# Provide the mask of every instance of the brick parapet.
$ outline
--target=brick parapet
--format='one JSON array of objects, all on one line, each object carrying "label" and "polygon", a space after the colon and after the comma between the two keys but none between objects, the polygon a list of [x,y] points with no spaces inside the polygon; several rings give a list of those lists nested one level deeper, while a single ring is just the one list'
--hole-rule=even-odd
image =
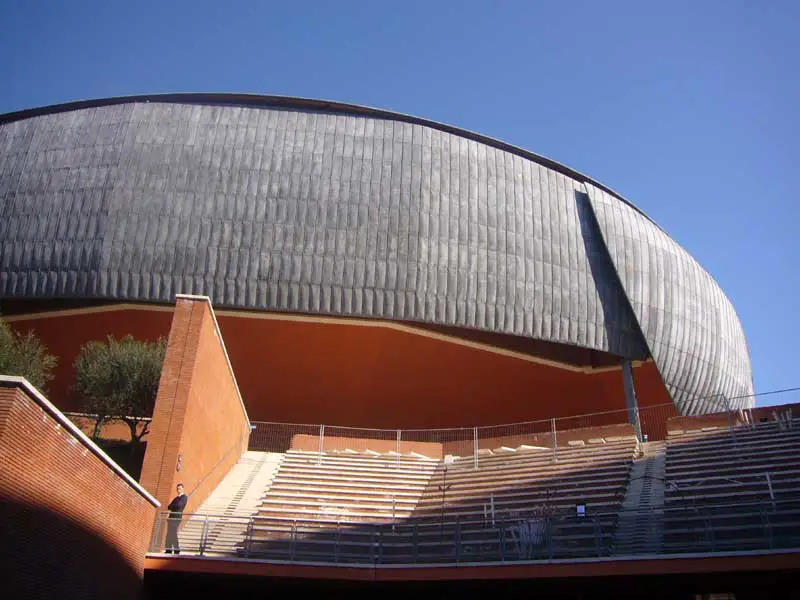
[{"label": "brick parapet", "polygon": [[142,473],[142,480],[165,505],[174,496],[176,483],[183,483],[190,497],[186,510],[190,512],[196,509],[237,461],[247,447],[250,425],[210,303],[206,297],[178,296],[156,403]]},{"label": "brick parapet", "polygon": [[140,597],[145,555],[150,541],[151,525],[159,503],[115,463],[26,381],[19,378],[0,377],[0,537],[0,562],[4,568],[3,590],[11,597],[135,598]]}]

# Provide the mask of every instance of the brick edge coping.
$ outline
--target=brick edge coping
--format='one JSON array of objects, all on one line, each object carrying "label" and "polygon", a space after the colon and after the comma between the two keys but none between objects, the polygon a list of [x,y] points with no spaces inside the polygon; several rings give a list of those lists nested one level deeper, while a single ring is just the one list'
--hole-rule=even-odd
[{"label": "brick edge coping", "polygon": [[229,373],[233,381],[243,414],[249,428],[252,429],[251,422],[241,395],[237,380],[231,364],[225,343],[221,333],[213,306],[210,297],[202,295],[180,294],[176,294],[176,300],[183,299],[195,301],[202,301],[207,303],[213,321],[216,337],[223,352]]},{"label": "brick edge coping", "polygon": [[65,429],[71,433],[74,437],[125,481],[156,508],[160,507],[161,503],[127,473],[60,411],[37,389],[26,379],[18,376],[0,375],[0,387],[21,389]]}]

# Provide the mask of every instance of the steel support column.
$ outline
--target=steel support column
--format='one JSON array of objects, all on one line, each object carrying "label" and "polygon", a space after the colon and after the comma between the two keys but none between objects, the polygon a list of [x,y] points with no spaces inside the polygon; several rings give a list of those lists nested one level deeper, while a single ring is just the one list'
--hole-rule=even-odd
[{"label": "steel support column", "polygon": [[633,374],[633,369],[630,360],[623,359],[622,364],[622,372],[624,389],[625,393],[626,407],[628,415],[628,422],[634,426],[636,435],[640,442],[644,441],[642,435],[638,405],[635,389]]}]

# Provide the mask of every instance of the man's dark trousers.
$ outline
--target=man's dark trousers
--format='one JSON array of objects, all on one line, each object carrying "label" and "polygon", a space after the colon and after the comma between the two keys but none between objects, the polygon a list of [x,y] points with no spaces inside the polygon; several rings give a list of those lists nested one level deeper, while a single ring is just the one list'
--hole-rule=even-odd
[{"label": "man's dark trousers", "polygon": [[167,527],[165,546],[166,553],[174,553],[179,554],[180,550],[178,536],[178,531],[183,512],[186,506],[188,498],[186,495],[181,493],[172,500],[168,506],[170,512]]}]

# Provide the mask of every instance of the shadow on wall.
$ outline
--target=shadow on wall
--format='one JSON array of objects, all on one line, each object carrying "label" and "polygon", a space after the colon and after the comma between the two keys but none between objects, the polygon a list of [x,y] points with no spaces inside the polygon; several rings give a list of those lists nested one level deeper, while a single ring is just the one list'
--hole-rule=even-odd
[{"label": "shadow on wall", "polygon": [[[648,352],[634,315],[610,258],[588,197],[577,191],[575,197],[581,232],[592,277],[597,287],[610,353],[633,358],[645,358]],[[622,323],[630,326],[630,330],[626,331],[626,339],[618,339],[614,332],[621,330]]]},{"label": "shadow on wall", "polygon": [[[63,413],[88,437],[94,441],[115,462],[121,467],[134,479],[138,482],[140,479],[143,462],[147,446],[147,433],[143,439],[143,443],[133,446],[130,442],[130,431],[127,425],[119,421],[111,421],[102,425],[98,439],[93,439],[95,425],[95,421],[91,416],[81,413],[69,413]],[[139,428],[140,433],[144,424],[141,424]]]},{"label": "shadow on wall", "polygon": [[126,471],[132,478],[138,482],[140,480],[144,457],[147,447],[147,441],[132,448],[129,442],[121,442],[117,440],[107,440],[101,439],[96,442],[101,449],[116,463]]},{"label": "shadow on wall", "polygon": [[[4,598],[77,598],[84,599],[139,598],[141,591],[141,582],[135,570],[116,549],[93,533],[60,515],[36,506],[22,504],[2,498],[0,502],[0,559],[3,573],[0,594]],[[103,498],[85,498],[86,503],[101,503]]]}]

